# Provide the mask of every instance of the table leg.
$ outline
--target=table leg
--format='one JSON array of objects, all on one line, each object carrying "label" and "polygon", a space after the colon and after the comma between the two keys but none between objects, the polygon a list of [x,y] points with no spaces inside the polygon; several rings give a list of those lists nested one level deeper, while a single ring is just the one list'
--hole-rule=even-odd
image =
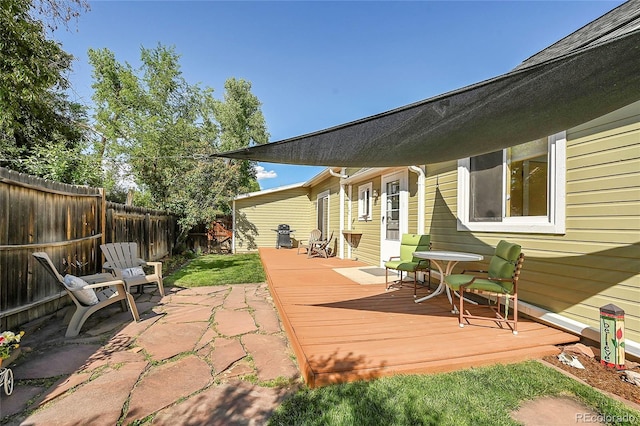
[{"label": "table leg", "polygon": [[[444,283],[444,278],[452,273],[453,269],[457,265],[458,261],[449,261],[446,267],[444,272],[441,266],[436,260],[431,260],[432,263],[435,264],[440,274],[440,284],[433,293],[427,296],[415,300],[415,304],[429,299],[445,292],[450,303],[452,307],[451,313],[457,314],[458,312],[457,307],[454,305],[449,287]],[[478,304],[475,301],[465,298],[465,301],[474,304]],[[454,292],[456,296],[460,297],[458,293]]]},{"label": "table leg", "polygon": [[[440,264],[435,260],[430,260],[435,265],[438,270],[440,274],[440,282],[438,286],[432,294],[414,300],[415,303],[419,303],[423,301],[428,300],[442,293],[446,290],[450,300],[451,300],[448,293],[448,289],[445,283],[444,284],[444,279],[445,275]],[[447,266],[447,270],[449,269]]]}]

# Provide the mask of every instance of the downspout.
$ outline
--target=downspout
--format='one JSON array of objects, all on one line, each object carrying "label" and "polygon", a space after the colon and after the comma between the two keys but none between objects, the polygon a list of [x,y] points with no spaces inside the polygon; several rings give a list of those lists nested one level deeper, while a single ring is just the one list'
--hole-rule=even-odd
[{"label": "downspout", "polygon": [[231,252],[235,254],[236,252],[236,202],[237,201],[233,200],[232,205],[232,237]]},{"label": "downspout", "polygon": [[[347,211],[347,217],[348,229],[351,230],[352,218],[352,186],[350,183],[348,186],[348,199],[349,201]],[[347,259],[351,259],[352,253],[352,249],[351,245],[347,245]]]},{"label": "downspout", "polygon": [[424,171],[421,167],[412,165],[413,166],[408,166],[409,170],[410,170],[418,175],[417,187],[418,197],[418,201],[417,234],[424,234],[425,230],[425,175]]}]

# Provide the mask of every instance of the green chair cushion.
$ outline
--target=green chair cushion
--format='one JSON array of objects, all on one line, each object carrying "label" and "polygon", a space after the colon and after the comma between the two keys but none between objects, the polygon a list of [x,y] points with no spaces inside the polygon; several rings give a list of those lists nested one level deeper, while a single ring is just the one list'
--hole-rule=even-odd
[{"label": "green chair cushion", "polygon": [[[475,280],[473,284],[467,287],[467,289],[472,289],[506,294],[510,293],[510,289],[503,284],[512,284],[510,283],[506,283],[496,282],[488,279],[480,278]],[[448,286],[455,291],[459,290],[460,286],[469,283],[474,277],[473,275],[463,274],[454,274],[445,277],[445,281]]]},{"label": "green chair cushion", "polygon": [[420,266],[425,269],[428,265],[425,263],[420,264],[417,262],[398,260],[393,260],[385,262],[385,268],[398,270],[410,272],[415,272],[418,268]]},{"label": "green chair cushion", "polygon": [[414,234],[403,234],[401,239],[400,256],[401,261],[419,262],[418,261],[422,260],[413,256],[413,253],[417,251],[430,251],[430,235]]}]

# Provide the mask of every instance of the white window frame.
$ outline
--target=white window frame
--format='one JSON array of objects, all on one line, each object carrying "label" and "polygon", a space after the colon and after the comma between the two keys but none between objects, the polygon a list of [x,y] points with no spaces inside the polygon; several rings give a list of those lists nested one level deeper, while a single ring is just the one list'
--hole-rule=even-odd
[{"label": "white window frame", "polygon": [[[566,196],[566,133],[564,131],[548,137],[549,185],[548,191],[549,197],[548,216],[503,217],[501,222],[473,222],[469,221],[470,195],[470,158],[458,160],[458,192],[457,196],[458,210],[457,231],[493,232],[534,233],[564,234],[566,230],[565,222]],[[505,187],[501,193],[505,194]],[[507,166],[505,161],[502,166]],[[503,167],[506,173],[507,167]]]},{"label": "white window frame", "polygon": [[358,186],[358,221],[372,221],[373,197],[373,189],[372,182],[362,185]]}]

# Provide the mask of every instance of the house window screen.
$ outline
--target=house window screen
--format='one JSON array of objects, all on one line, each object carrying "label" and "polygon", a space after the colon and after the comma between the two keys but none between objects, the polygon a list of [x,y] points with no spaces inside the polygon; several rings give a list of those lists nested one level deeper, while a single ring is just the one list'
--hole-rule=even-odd
[{"label": "house window screen", "polygon": [[496,152],[470,158],[469,171],[470,198],[469,201],[469,220],[473,222],[501,221],[502,217],[503,160],[503,151]]}]

